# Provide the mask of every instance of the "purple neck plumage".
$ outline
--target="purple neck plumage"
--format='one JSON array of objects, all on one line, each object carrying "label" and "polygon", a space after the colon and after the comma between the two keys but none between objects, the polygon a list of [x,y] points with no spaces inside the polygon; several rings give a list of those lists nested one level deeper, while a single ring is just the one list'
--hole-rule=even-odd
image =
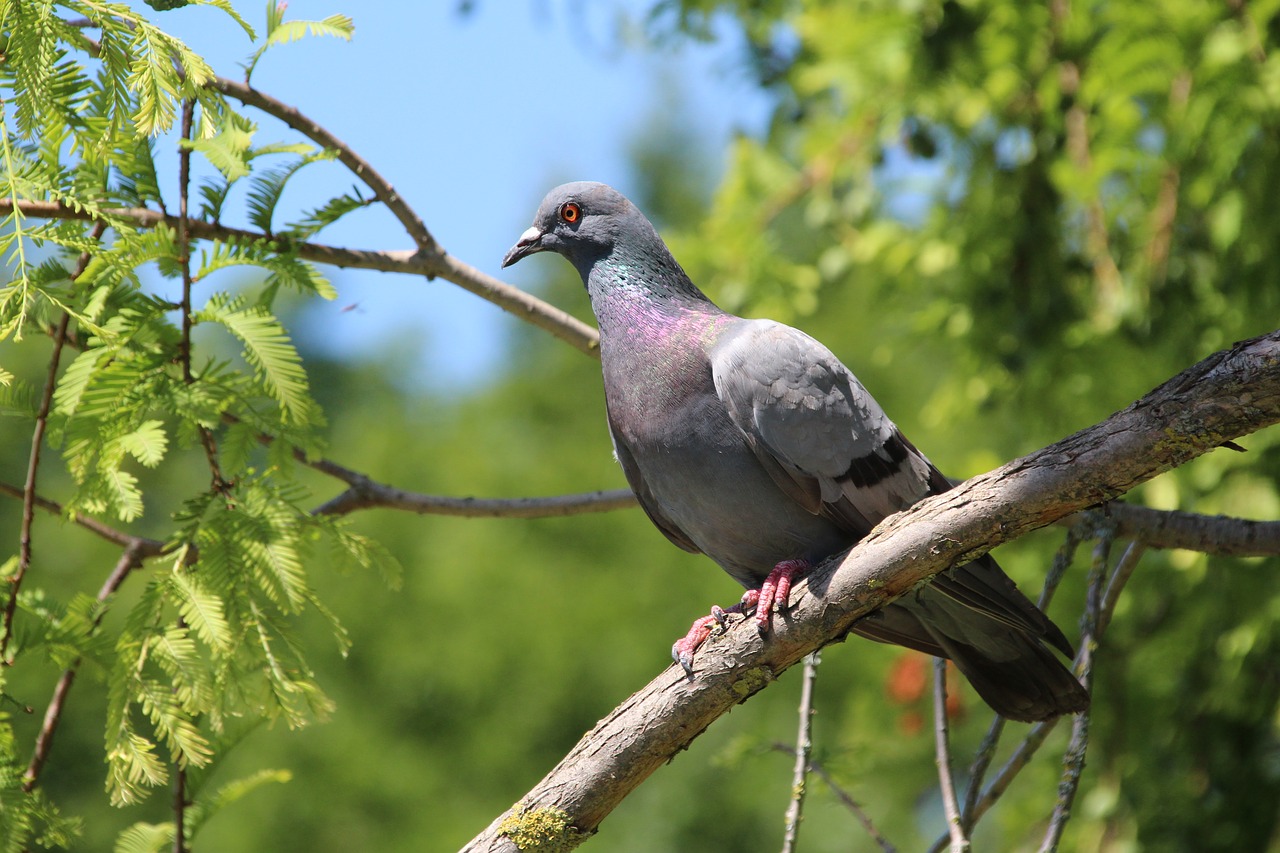
[{"label": "purple neck plumage", "polygon": [[687,322],[693,317],[714,317],[723,313],[692,282],[655,233],[652,246],[614,246],[609,254],[598,259],[585,270],[583,277],[602,335],[642,329],[657,331],[674,323]]}]

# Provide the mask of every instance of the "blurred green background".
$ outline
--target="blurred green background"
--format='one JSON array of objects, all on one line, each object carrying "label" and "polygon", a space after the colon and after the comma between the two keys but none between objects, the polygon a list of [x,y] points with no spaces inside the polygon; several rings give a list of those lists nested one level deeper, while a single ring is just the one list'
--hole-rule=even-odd
[{"label": "blurred green background", "polygon": [[[974,475],[1100,420],[1217,348],[1280,326],[1280,58],[1280,3],[1122,2],[663,2],[634,17],[644,37],[619,40],[619,51],[657,51],[733,33],[738,66],[771,106],[766,128],[731,140],[728,152],[700,149],[672,78],[672,107],[651,109],[629,145],[626,184],[696,281],[727,309],[792,322],[827,343],[852,368],[911,439],[953,478]],[[456,850],[538,781],[589,727],[665,666],[671,641],[711,604],[735,601],[740,591],[707,560],[677,551],[636,511],[543,520],[468,520],[377,511],[361,513],[354,527],[384,543],[404,568],[395,585],[372,572],[337,571],[318,553],[306,568],[311,584],[351,633],[352,651],[341,657],[322,618],[303,619],[298,635],[336,709],[329,721],[293,732],[282,725],[253,729],[213,772],[223,782],[269,767],[292,774],[217,815],[194,841],[196,851]],[[1063,846],[1071,850],[1279,850],[1280,575],[1276,560],[1230,560],[1173,551],[1144,556],[1097,660],[1093,735],[1081,794]],[[532,496],[622,487],[606,433],[597,363],[531,328],[507,328],[500,363],[466,386],[405,381],[419,342],[389,334],[381,349],[358,359],[335,358],[301,301],[290,307],[313,389],[328,418],[328,456],[386,483],[442,496]],[[611,814],[587,850],[777,850],[791,779],[791,758],[770,747],[794,739],[799,672],[793,672],[715,725]],[[900,702],[886,688],[908,665],[901,650],[854,640],[826,652],[819,676],[814,753],[902,850],[922,849],[943,830],[925,700]],[[82,850],[106,850],[130,823],[167,820],[167,795],[118,811],[102,794],[102,679],[89,672],[77,682],[43,784],[65,813],[85,816]],[[1145,486],[1129,498],[1155,507],[1273,520],[1280,516],[1280,438],[1273,429],[1241,440],[1248,454],[1214,453]],[[1058,732],[976,834],[975,850],[1023,850],[1037,845],[1054,798],[1065,732]],[[33,581],[58,598],[95,590],[117,555],[71,525],[40,517]],[[806,852],[875,849],[823,784],[813,782],[800,842]],[[1064,533],[1050,528],[1002,549],[996,556],[1032,597]],[[37,710],[14,718],[18,740],[29,744],[59,669],[30,660],[10,675],[9,695]],[[586,297],[567,264],[536,262],[539,295],[588,320]],[[953,738],[962,767],[990,717],[966,686]],[[21,482],[31,423],[3,418],[3,480]],[[1073,637],[1083,598],[1083,565],[1070,571],[1050,613]],[[48,343],[3,347],[6,368],[39,381]],[[470,224],[511,244],[526,221],[491,221],[477,208]],[[159,524],[183,485],[156,482],[147,498]],[[330,480],[301,472],[317,504],[340,491]],[[19,502],[0,505],[15,543]],[[56,497],[60,483],[51,463],[41,489]]]}]

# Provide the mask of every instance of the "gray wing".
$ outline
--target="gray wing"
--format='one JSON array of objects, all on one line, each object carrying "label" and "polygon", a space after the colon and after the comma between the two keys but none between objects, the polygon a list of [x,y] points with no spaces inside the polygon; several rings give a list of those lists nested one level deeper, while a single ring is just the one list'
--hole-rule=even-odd
[{"label": "gray wing", "polygon": [[[905,438],[866,389],[824,345],[800,331],[770,320],[742,321],[723,336],[710,355],[716,391],[760,461],[781,488],[810,512],[827,516],[846,527],[855,539],[865,536],[878,522],[927,496],[949,490],[950,482]],[[993,560],[984,558],[937,576],[931,587],[954,603],[1022,631],[1045,638],[1070,654],[1070,645],[1057,628],[1018,591]],[[939,654],[938,638],[914,619],[904,622],[894,618],[900,608],[892,608],[878,624],[867,620],[854,630],[874,638]]]},{"label": "gray wing", "polygon": [[860,538],[884,518],[907,507],[933,491],[934,467],[907,441],[865,388],[824,345],[796,329],[769,320],[743,321],[723,336],[710,355],[716,392],[758,458],[779,485],[809,511],[831,517]]}]

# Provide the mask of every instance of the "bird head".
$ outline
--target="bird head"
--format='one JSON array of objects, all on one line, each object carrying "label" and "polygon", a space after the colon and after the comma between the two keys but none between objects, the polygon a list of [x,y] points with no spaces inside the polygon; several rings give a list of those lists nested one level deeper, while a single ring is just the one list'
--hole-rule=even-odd
[{"label": "bird head", "polygon": [[637,219],[647,224],[640,212],[622,195],[607,185],[593,182],[575,182],[562,185],[550,191],[541,202],[532,226],[524,232],[503,259],[501,267],[505,268],[536,252],[551,251],[566,257],[585,276],[596,261],[611,254],[620,228],[625,221]]}]

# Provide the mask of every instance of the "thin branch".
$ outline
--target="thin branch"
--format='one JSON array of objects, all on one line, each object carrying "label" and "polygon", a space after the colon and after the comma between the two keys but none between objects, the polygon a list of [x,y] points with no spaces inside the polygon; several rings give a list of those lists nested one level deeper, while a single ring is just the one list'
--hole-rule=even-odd
[{"label": "thin branch", "polygon": [[69,313],[63,312],[56,332],[45,383],[33,430],[24,487],[22,491],[23,505],[19,542],[19,556],[16,571],[9,579],[9,592],[3,614],[3,624],[0,628],[0,664],[7,666],[10,662],[7,656],[20,589],[32,562],[32,528],[34,523],[37,476],[48,416],[57,379],[60,358],[70,318]]},{"label": "thin branch", "polygon": [[947,659],[935,657],[933,661],[933,693],[936,764],[939,776],[940,790],[947,822],[951,853],[966,853],[970,845],[964,829],[954,784],[948,734],[946,677]]},{"label": "thin branch", "polygon": [[[42,726],[37,736],[32,757],[23,776],[23,789],[28,792],[32,791],[38,783],[41,772],[47,760],[65,706],[66,698],[75,680],[82,660],[77,659],[64,671],[56,685],[44,716]],[[132,541],[125,549],[97,595],[97,602],[104,602],[119,589],[124,580],[132,571],[141,566],[146,556],[154,556],[164,546],[153,541],[139,538]],[[93,621],[94,630],[99,626],[105,614],[105,610],[99,610]]]},{"label": "thin branch", "polygon": [[[9,578],[10,587],[0,627],[0,665],[8,665],[8,650],[12,635],[12,626],[20,590],[32,560],[32,529],[37,498],[36,488],[39,464],[48,418],[57,381],[59,366],[70,323],[70,314],[64,311],[56,328],[45,382],[34,425],[25,482],[22,492],[23,506],[20,534],[18,565],[13,576]],[[91,259],[89,252],[82,252],[69,279],[74,283],[83,274]],[[92,231],[92,239],[96,241],[102,236],[105,226],[97,224]]]},{"label": "thin branch", "polygon": [[795,853],[804,802],[807,791],[806,775],[809,767],[812,748],[812,720],[814,713],[813,698],[818,668],[821,659],[820,652],[815,651],[804,659],[797,738],[794,751],[795,759],[791,796],[784,820],[785,828],[782,853]]},{"label": "thin branch", "polygon": [[[965,837],[970,836],[977,821],[977,806],[986,774],[994,757],[1006,724],[1005,718],[995,714],[989,728],[978,748],[969,769],[969,779],[961,815],[961,828]],[[1046,611],[1061,581],[1074,559],[1075,553],[1081,540],[1093,528],[1093,523],[1082,522],[1069,527],[1064,541],[1055,554],[1036,605],[1040,610]],[[930,849],[930,853],[936,853],[952,842],[950,831],[938,838]],[[1089,513],[1082,513],[1071,518],[1087,518]]]},{"label": "thin branch", "polygon": [[174,813],[174,828],[173,853],[190,853],[190,849],[186,842],[186,814],[189,803],[187,798],[186,789],[187,776],[185,768],[178,766],[174,778],[174,792],[172,800],[172,809]]},{"label": "thin branch", "polygon": [[[191,386],[196,381],[191,368],[192,358],[191,336],[193,323],[192,293],[194,282],[191,270],[189,199],[191,149],[184,145],[179,147],[179,208],[177,234],[178,259],[181,272],[182,289],[179,310],[181,317],[181,332],[178,355],[184,383]],[[215,439],[211,430],[202,424],[197,424],[196,428],[211,473],[213,490],[225,494],[228,488],[220,467]],[[183,104],[181,123],[181,140],[190,140],[196,101],[188,98]]]},{"label": "thin branch", "polygon": [[[965,813],[969,830],[982,817],[1007,789],[1012,780],[1029,762],[1059,720],[1055,719],[1035,725],[980,798],[970,796]],[[1077,657],[1078,666],[1086,654],[1092,656],[1090,647],[1105,631],[1119,595],[1145,550],[1141,544],[1134,542],[1128,546],[1111,575],[1102,598],[1101,610],[1093,634],[1085,633]],[[944,835],[935,841],[930,853],[942,850],[949,838]],[[1115,536],[1115,530],[1103,531],[1103,536]],[[1091,669],[1086,687],[1092,687]],[[982,754],[987,745],[985,740],[978,754]]]},{"label": "thin branch", "polygon": [[1120,595],[1131,576],[1146,548],[1142,542],[1134,541],[1129,544],[1111,575],[1102,598],[1101,610],[1098,616],[1096,633],[1100,637],[1108,628]]},{"label": "thin branch", "polygon": [[[133,536],[111,527],[92,517],[76,513],[70,513],[69,520],[105,540],[125,548],[136,542],[144,547],[144,556],[154,556],[164,552],[164,543],[157,540]],[[37,495],[32,499],[35,506],[53,515],[67,517],[63,506],[55,501]],[[4,494],[21,499],[25,493],[23,489],[8,483],[0,482],[0,494]]]},{"label": "thin branch", "polygon": [[[837,799],[860,823],[881,849],[883,853],[896,853],[896,847],[885,838],[866,811],[830,774],[820,762],[811,759],[806,766],[806,771],[819,777],[828,787]],[[773,751],[794,756],[797,747],[780,742],[775,742],[770,746]]]},{"label": "thin branch", "polygon": [[[975,803],[970,820],[975,825],[999,799],[1019,773],[1028,765],[1040,747],[1062,718],[1058,717],[1033,725],[1015,751],[1000,769]],[[947,836],[943,836],[933,848],[940,849],[947,842]]]},{"label": "thin branch", "polygon": [[[1091,709],[1087,708],[1073,718],[1071,736],[1063,758],[1063,775],[1059,785],[1059,795],[1040,849],[1041,853],[1052,853],[1058,849],[1062,834],[1069,819],[1084,767],[1091,719]],[[1081,682],[1087,691],[1092,690],[1094,653],[1101,636],[1100,618],[1103,595],[1103,585],[1106,580],[1114,531],[1103,531],[1096,545],[1088,580],[1086,605],[1082,619],[1082,636],[1077,659],[1077,669]]]},{"label": "thin branch", "polygon": [[526,818],[555,816],[569,834],[560,838],[568,849],[592,832],[620,801],[723,714],[763,688],[805,655],[846,635],[856,620],[915,588],[945,568],[977,558],[994,547],[1077,511],[1109,501],[1151,478],[1241,436],[1280,422],[1280,331],[1237,344],[1194,365],[1107,420],[886,519],[848,553],[819,564],[793,592],[787,615],[766,638],[744,622],[715,637],[700,653],[698,674],[691,680],[673,666],[599,722],[544,779],[467,845],[466,851],[515,850],[507,832]]},{"label": "thin branch", "polygon": [[334,151],[341,162],[372,190],[375,195],[398,219],[416,246],[419,254],[430,257],[441,257],[444,253],[419,216],[384,177],[350,147],[325,128],[305,115],[298,109],[246,84],[217,76],[207,85],[214,90],[273,116],[309,138],[323,148]]},{"label": "thin branch", "polygon": [[[317,243],[292,241],[285,235],[271,235],[191,218],[187,225],[192,238],[247,244],[261,244],[280,253],[293,253],[304,260],[344,268],[355,268],[442,278],[490,302],[521,319],[549,333],[586,354],[598,357],[598,334],[595,329],[560,309],[480,271],[448,254],[426,255],[410,251],[376,251],[342,248]],[[178,225],[178,216],[146,208],[105,208],[99,214],[142,228],[154,228],[162,224],[175,229]],[[59,202],[20,200],[17,207],[24,215],[34,218],[92,221],[95,217],[93,211],[72,209]],[[0,199],[0,217],[14,211],[12,199]]]},{"label": "thin branch", "polygon": [[627,489],[609,490],[556,496],[495,499],[468,497],[461,498],[422,494],[399,489],[364,478],[364,482],[351,488],[314,510],[316,514],[340,515],[371,508],[389,508],[417,513],[474,518],[544,518],[613,511],[637,506],[634,494]]}]

